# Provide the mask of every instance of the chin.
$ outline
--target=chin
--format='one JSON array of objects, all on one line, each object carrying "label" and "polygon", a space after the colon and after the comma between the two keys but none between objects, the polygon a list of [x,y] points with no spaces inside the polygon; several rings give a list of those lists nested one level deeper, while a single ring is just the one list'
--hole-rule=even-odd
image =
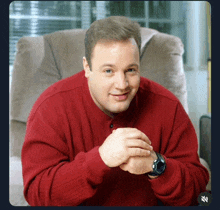
[{"label": "chin", "polygon": [[130,103],[129,105],[121,107],[117,107],[116,109],[112,109],[112,111],[110,112],[118,114],[119,113],[126,111],[129,107]]}]

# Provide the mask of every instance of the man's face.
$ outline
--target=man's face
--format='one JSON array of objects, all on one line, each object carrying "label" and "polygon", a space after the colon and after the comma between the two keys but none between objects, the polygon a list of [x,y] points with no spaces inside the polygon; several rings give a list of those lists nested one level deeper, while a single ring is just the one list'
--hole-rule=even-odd
[{"label": "man's face", "polygon": [[98,42],[95,46],[92,54],[91,61],[92,70],[91,72],[85,57],[83,58],[83,62],[85,73],[86,78],[87,76],[90,93],[96,105],[105,113],[110,116],[114,113],[119,113],[127,110],[139,87],[140,80],[139,59],[139,53],[137,45],[134,39],[129,39],[125,41]]}]

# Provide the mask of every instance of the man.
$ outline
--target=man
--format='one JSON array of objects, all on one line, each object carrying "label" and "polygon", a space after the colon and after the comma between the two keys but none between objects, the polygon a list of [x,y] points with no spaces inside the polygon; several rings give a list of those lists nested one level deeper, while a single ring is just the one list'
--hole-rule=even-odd
[{"label": "man", "polygon": [[28,119],[26,135],[22,151],[22,157],[24,184],[24,195],[30,205],[37,206],[152,206],[160,204],[173,206],[197,205],[197,199],[199,194],[204,191],[208,180],[207,170],[200,164],[197,152],[198,146],[195,132],[193,126],[178,99],[170,92],[158,84],[145,78],[140,77],[140,49],[141,43],[140,28],[138,24],[124,17],[111,17],[94,22],[86,33],[85,42],[85,56],[83,60],[84,71],[56,83],[48,88],[35,103]]}]

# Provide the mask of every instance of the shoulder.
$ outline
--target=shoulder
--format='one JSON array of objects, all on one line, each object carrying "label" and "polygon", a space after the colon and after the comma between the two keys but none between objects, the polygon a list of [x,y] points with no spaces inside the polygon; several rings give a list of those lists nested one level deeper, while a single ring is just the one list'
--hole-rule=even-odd
[{"label": "shoulder", "polygon": [[84,75],[84,71],[82,71],[78,73],[64,79],[62,79],[59,81],[50,86],[41,94],[41,98],[45,98],[61,93],[70,91],[78,88],[82,86],[83,84],[84,79],[85,79]]},{"label": "shoulder", "polygon": [[86,79],[84,75],[84,71],[82,71],[74,75],[61,80],[53,84],[46,89],[39,97],[35,103],[31,111],[30,115],[34,115],[34,114],[40,106],[41,107],[45,107],[49,108],[56,107],[62,107],[60,103],[64,103],[65,100],[62,99],[69,99],[69,97],[74,97],[81,94],[78,93],[82,91],[83,82]]},{"label": "shoulder", "polygon": [[161,85],[149,79],[142,77],[141,76],[140,89],[140,94],[145,94],[149,97],[154,98],[158,98],[163,99],[167,101],[174,102],[179,102],[178,98],[170,91]]},{"label": "shoulder", "polygon": [[189,118],[182,105],[178,98],[170,91],[161,85],[151,80],[142,77],[141,79],[140,86],[138,94],[138,106],[140,109],[142,118],[149,119],[151,119],[151,124],[153,120],[154,121],[156,125],[160,124],[164,129],[164,130],[168,130],[172,128],[174,129],[184,123],[188,123],[189,122]]}]

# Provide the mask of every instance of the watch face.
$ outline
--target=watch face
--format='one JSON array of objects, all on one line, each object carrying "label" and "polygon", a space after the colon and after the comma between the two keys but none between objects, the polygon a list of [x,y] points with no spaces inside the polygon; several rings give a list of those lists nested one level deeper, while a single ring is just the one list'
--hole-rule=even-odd
[{"label": "watch face", "polygon": [[165,169],[165,165],[164,162],[159,162],[157,165],[157,169],[156,169],[159,174],[163,173],[164,169]]},{"label": "watch face", "polygon": [[153,167],[153,172],[150,172],[149,175],[153,176],[157,176],[160,175],[165,171],[166,165],[164,158],[158,153],[156,153],[158,158],[159,159],[155,160],[152,167]]},{"label": "watch face", "polygon": [[166,165],[165,161],[161,155],[159,154],[157,154],[158,158],[155,165],[155,171],[154,169],[155,173],[157,173],[159,175],[163,173],[166,167]]}]

